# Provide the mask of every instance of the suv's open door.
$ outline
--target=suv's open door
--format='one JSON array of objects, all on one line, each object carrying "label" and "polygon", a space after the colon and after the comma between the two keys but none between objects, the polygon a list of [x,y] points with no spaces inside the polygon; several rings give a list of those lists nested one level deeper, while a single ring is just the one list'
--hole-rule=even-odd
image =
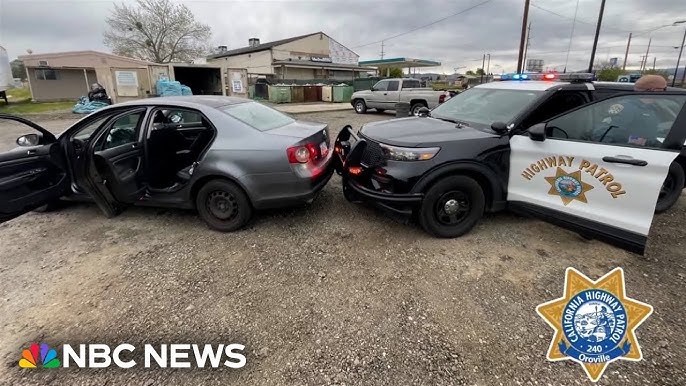
[{"label": "suv's open door", "polygon": [[0,114],[0,121],[17,130],[17,136],[22,135],[18,140],[17,147],[12,149],[2,148],[0,154],[0,222],[4,222],[50,202],[57,200],[69,191],[70,183],[70,177],[62,150],[54,135],[48,131],[32,122],[22,118],[10,115]]},{"label": "suv's open door", "polygon": [[686,93],[661,92],[635,93],[615,96],[583,106],[531,127],[526,132],[512,136],[508,190],[508,201],[511,208],[541,217],[545,220],[638,253],[643,253],[651,225],[658,196],[671,164],[680,153],[686,136]]},{"label": "suv's open door", "polygon": [[84,179],[86,186],[84,187],[105,214],[109,217],[116,215],[126,206],[139,200],[145,193],[146,187],[143,180],[144,176],[144,148],[142,144],[142,127],[145,120],[146,108],[139,108],[124,112],[112,118],[94,134],[93,139],[89,142],[87,152],[87,166],[84,171],[86,175]]}]

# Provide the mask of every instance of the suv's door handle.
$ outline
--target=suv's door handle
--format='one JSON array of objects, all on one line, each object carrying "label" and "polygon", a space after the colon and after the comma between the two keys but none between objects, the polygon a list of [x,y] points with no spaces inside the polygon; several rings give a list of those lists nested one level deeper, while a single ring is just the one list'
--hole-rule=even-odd
[{"label": "suv's door handle", "polygon": [[386,93],[382,94],[385,95],[389,95]]},{"label": "suv's door handle", "polygon": [[647,166],[648,162],[644,160],[635,159],[631,158],[623,158],[607,156],[602,158],[603,161],[610,163],[622,163],[637,166]]}]

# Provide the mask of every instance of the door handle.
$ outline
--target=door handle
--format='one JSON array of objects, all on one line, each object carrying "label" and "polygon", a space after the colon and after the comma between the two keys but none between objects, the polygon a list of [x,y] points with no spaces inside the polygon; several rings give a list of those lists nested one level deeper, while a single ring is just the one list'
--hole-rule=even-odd
[{"label": "door handle", "polygon": [[625,158],[606,156],[601,159],[605,162],[612,163],[620,163],[632,165],[637,166],[647,166],[648,162],[644,160],[635,159],[631,158]]},{"label": "door handle", "polygon": [[387,95],[387,93],[382,94],[385,95]]},{"label": "door handle", "polygon": [[35,149],[31,149],[27,151],[27,155],[33,155],[37,154],[37,151]]}]

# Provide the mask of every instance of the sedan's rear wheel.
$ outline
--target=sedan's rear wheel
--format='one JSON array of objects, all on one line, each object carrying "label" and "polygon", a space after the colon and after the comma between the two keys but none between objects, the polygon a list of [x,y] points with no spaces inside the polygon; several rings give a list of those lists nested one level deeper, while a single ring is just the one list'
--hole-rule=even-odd
[{"label": "sedan's rear wheel", "polygon": [[234,183],[227,181],[218,179],[209,181],[200,190],[196,198],[196,205],[199,215],[207,224],[211,228],[223,232],[230,232],[241,228],[249,221],[252,216],[252,207],[248,198],[244,191]]}]

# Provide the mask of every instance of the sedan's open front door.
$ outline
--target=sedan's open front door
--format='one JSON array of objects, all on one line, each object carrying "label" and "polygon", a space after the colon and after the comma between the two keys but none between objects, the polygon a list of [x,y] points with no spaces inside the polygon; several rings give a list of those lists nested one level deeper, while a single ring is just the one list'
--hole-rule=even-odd
[{"label": "sedan's open front door", "polygon": [[146,112],[146,108],[133,109],[112,118],[103,128],[98,130],[88,147],[88,165],[85,169],[86,189],[104,213],[109,217],[116,215],[126,206],[139,200],[145,194],[146,186],[143,180],[144,176],[144,149],[142,143],[142,127]]},{"label": "sedan's open front door", "polygon": [[15,132],[9,135],[18,137],[16,144],[1,143],[4,148],[0,148],[0,222],[6,221],[23,214],[33,209],[57,200],[68,192],[71,180],[60,144],[56,141],[55,136],[48,131],[32,122],[19,117],[4,114],[0,114],[0,125],[4,133]]},{"label": "sedan's open front door", "polygon": [[592,238],[602,240],[628,250],[643,254],[660,190],[672,164],[679,155],[686,137],[686,94],[666,92],[635,93],[619,95],[586,105],[529,128],[527,132],[512,136],[507,200],[510,208],[531,214],[558,225],[564,226]]}]

